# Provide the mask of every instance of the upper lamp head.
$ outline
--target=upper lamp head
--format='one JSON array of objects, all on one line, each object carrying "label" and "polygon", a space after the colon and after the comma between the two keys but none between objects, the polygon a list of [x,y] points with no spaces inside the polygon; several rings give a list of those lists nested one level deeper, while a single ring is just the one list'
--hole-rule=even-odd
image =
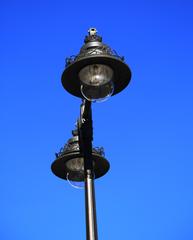
[{"label": "upper lamp head", "polygon": [[75,56],[70,57],[66,59],[66,67],[62,75],[62,83],[64,88],[71,94],[78,97],[86,99],[90,101],[99,101],[105,99],[122,91],[129,84],[131,77],[131,72],[129,67],[124,61],[124,57],[120,57],[117,53],[108,46],[102,42],[102,38],[97,35],[97,30],[94,28],[90,28],[88,31],[88,35],[85,37],[84,44],[80,50],[79,54]]}]

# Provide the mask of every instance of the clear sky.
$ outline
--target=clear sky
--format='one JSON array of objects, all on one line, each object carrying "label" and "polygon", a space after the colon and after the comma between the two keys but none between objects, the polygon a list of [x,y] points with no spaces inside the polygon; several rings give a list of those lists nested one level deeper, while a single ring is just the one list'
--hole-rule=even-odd
[{"label": "clear sky", "polygon": [[193,2],[188,0],[104,1],[44,1],[0,0],[0,19],[1,31],[0,46],[1,116],[0,120],[1,136],[1,168],[0,181],[1,185],[0,210],[0,240],[54,240],[58,239],[71,240],[85,240],[84,191],[74,189],[51,173],[50,166],[55,157],[55,153],[67,142],[79,113],[80,100],[64,91],[61,84],[61,77],[66,57],[78,53],[89,27],[96,27],[104,42],[108,44],[120,54],[124,56],[133,73],[131,83],[123,92],[100,104],[94,104],[93,109],[94,131],[94,144],[105,148],[106,156],[112,167],[107,175],[96,181],[96,192],[99,240],[193,240],[193,62]]}]

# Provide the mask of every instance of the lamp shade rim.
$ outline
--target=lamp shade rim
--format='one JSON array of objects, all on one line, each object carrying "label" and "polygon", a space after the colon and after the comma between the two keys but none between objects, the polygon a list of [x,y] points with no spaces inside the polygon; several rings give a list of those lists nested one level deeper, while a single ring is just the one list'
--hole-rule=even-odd
[{"label": "lamp shade rim", "polygon": [[114,85],[114,91],[112,95],[114,95],[120,92],[125,88],[126,88],[130,81],[131,77],[131,72],[129,66],[120,59],[114,56],[102,55],[97,55],[99,56],[93,55],[90,56],[82,57],[81,59],[75,60],[71,65],[67,66],[62,75],[62,84],[65,90],[69,92],[71,94],[78,97],[82,98],[82,95],[80,89],[80,85],[81,85],[79,77],[79,73],[81,69],[88,65],[95,64],[103,64],[108,66],[113,69],[114,75],[113,79]]},{"label": "lamp shade rim", "polygon": [[[71,170],[67,168],[66,164],[67,162],[76,158],[80,158],[84,157],[80,153],[79,151],[75,151],[70,153],[64,154],[60,156],[52,163],[51,168],[52,171],[56,176],[65,180],[67,180],[67,174],[70,173],[69,177],[69,181],[70,180],[79,182],[84,180],[83,179],[75,176],[77,171],[71,171]],[[92,157],[94,164],[94,170],[95,178],[97,178],[101,177],[107,173],[110,167],[110,166],[109,162],[105,158],[98,154],[93,152]]]}]

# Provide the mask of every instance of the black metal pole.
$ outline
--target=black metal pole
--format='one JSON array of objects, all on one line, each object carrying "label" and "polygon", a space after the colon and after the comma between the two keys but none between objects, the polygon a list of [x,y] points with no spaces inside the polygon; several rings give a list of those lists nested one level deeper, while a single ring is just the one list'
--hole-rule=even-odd
[{"label": "black metal pole", "polygon": [[86,232],[87,240],[97,240],[98,238],[97,229],[96,210],[95,195],[94,180],[93,175],[88,169],[85,178],[85,196],[86,214]]},{"label": "black metal pole", "polygon": [[97,226],[96,211],[95,195],[94,180],[93,162],[92,159],[92,144],[93,136],[92,119],[91,102],[89,102],[85,100],[83,100],[83,102],[81,106],[81,110],[79,128],[79,133],[80,149],[83,154],[84,158],[84,162],[85,184],[85,197],[86,219],[86,239],[89,240],[98,240]]}]

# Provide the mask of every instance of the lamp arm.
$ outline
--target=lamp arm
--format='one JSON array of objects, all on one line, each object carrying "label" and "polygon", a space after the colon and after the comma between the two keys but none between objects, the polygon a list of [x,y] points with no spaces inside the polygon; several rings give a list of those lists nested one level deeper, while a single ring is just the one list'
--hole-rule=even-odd
[{"label": "lamp arm", "polygon": [[84,169],[86,174],[87,170],[90,170],[91,173],[93,173],[93,169],[92,152],[92,146],[93,134],[92,117],[92,113],[91,102],[87,101],[88,100],[83,99],[80,109],[80,119],[78,125],[78,131],[79,139],[80,151],[81,153],[84,157]]}]

